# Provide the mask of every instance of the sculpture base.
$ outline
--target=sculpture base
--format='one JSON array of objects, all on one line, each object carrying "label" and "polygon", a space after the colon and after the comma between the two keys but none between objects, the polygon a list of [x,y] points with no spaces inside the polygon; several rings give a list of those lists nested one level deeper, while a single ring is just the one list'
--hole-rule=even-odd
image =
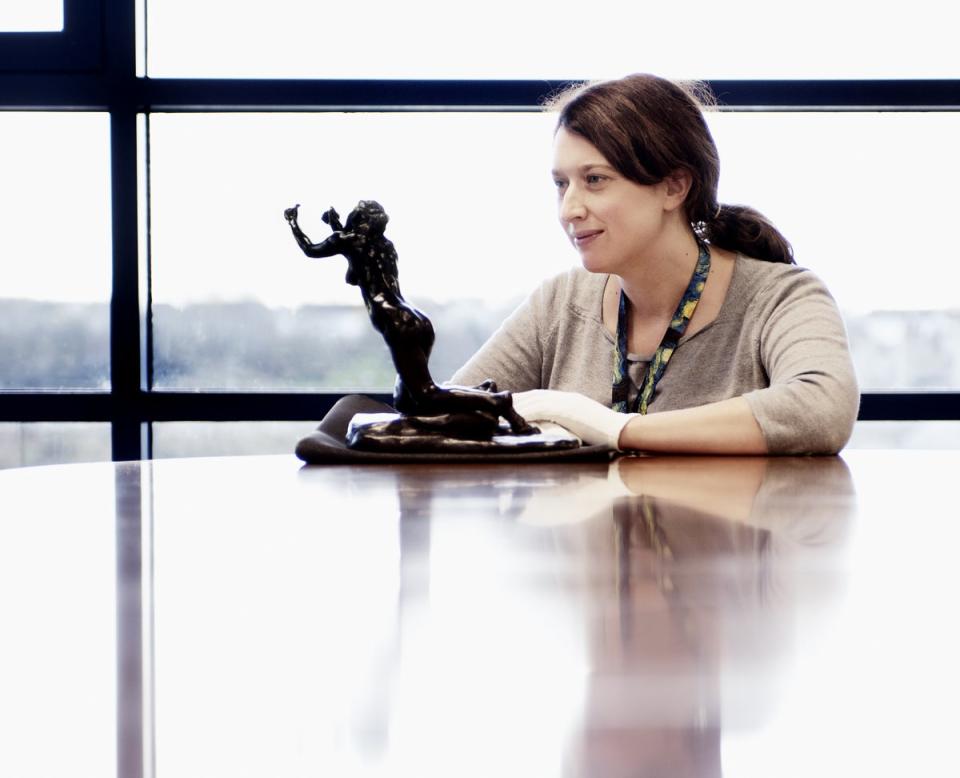
[{"label": "sculpture base", "polygon": [[475,415],[451,415],[424,417],[406,416],[396,413],[356,413],[348,425],[346,440],[349,448],[367,451],[425,453],[473,453],[494,452],[498,453],[558,450],[579,448],[581,443],[577,437],[556,425],[538,424],[541,433],[529,435],[514,435],[506,423],[498,423],[492,433],[482,422],[478,426]]}]

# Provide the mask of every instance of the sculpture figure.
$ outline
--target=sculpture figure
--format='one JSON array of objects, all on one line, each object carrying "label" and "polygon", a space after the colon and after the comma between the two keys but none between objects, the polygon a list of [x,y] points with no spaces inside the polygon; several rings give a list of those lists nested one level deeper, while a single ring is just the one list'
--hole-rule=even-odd
[{"label": "sculpture figure", "polygon": [[331,207],[321,216],[333,233],[319,243],[312,243],[298,224],[298,205],[285,209],[284,214],[300,247],[308,257],[321,258],[342,255],[349,261],[345,282],[359,287],[370,321],[386,342],[397,372],[393,406],[404,416],[419,419],[416,429],[470,439],[487,439],[500,432],[500,418],[505,419],[513,435],[533,435],[539,432],[514,411],[511,393],[499,390],[491,380],[474,387],[438,386],[429,372],[428,361],[435,337],[431,321],[425,314],[404,300],[399,287],[396,250],[384,233],[389,218],[379,203],[362,199],[347,217],[345,225],[341,224],[338,213]]}]

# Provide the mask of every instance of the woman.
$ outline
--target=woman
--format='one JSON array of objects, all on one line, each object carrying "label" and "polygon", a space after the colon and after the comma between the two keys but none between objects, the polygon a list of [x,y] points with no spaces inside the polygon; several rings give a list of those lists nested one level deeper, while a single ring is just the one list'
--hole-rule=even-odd
[{"label": "woman", "polygon": [[747,207],[718,204],[719,159],[698,100],[680,85],[649,75],[577,87],[555,101],[559,116],[555,137],[553,176],[557,186],[560,221],[584,265],[542,284],[451,381],[470,385],[488,377],[515,393],[515,409],[528,420],[551,420],[569,428],[589,444],[604,443],[623,450],[745,454],[790,453],[837,453],[849,439],[860,399],[842,320],[831,296],[815,274],[794,265],[790,244],[761,214]]}]

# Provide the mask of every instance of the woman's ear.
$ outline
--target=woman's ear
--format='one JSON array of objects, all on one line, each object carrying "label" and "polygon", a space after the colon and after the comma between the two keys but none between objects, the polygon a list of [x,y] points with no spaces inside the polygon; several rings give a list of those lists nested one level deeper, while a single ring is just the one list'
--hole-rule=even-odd
[{"label": "woman's ear", "polygon": [[683,168],[679,168],[668,175],[664,180],[666,187],[666,200],[664,205],[667,210],[675,210],[683,205],[692,185],[692,176],[689,170]]}]

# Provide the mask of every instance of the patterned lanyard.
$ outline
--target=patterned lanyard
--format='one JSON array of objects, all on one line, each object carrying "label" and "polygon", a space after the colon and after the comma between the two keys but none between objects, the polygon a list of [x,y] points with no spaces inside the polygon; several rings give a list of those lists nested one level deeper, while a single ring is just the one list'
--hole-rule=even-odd
[{"label": "patterned lanyard", "polygon": [[617,346],[614,356],[614,375],[612,387],[612,409],[623,413],[630,412],[646,414],[657,385],[695,310],[703,290],[710,267],[710,253],[706,242],[698,241],[700,249],[697,263],[690,281],[658,349],[649,363],[640,390],[630,409],[628,400],[630,381],[628,373],[627,346],[627,333],[629,301],[621,289],[617,329]]}]

